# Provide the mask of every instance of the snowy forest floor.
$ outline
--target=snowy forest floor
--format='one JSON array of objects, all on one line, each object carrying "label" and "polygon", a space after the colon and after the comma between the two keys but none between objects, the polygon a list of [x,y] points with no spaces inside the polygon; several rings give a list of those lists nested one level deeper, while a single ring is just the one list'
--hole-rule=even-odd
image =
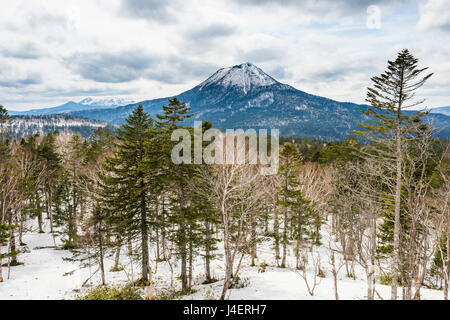
[{"label": "snowy forest floor", "polygon": [[[3,267],[4,282],[0,284],[0,300],[15,299],[33,300],[42,299],[73,299],[100,284],[100,273],[95,273],[82,289],[82,284],[96,271],[98,267],[79,269],[79,263],[62,260],[71,257],[70,251],[47,248],[53,246],[53,237],[48,233],[38,234],[35,226],[31,224],[27,226],[31,230],[24,235],[23,240],[27,245],[19,249],[25,252],[18,256],[23,265],[11,267],[8,279],[8,267]],[[309,293],[304,279],[295,268],[295,258],[290,247],[288,251],[287,268],[279,268],[274,257],[273,243],[269,240],[258,244],[258,259],[255,267],[250,267],[250,257],[245,257],[239,276],[244,288],[228,290],[227,299],[334,299],[334,285],[328,247],[329,239],[326,224],[322,229],[322,246],[314,250],[320,255],[321,267],[325,274],[325,278],[316,278],[319,282],[312,297]],[[220,280],[214,283],[203,285],[204,266],[203,259],[198,258],[194,266],[194,293],[179,299],[218,299],[222,289],[224,272],[223,251],[223,245],[219,243],[216,257],[212,265],[212,276]],[[362,268],[355,266],[356,280],[346,276],[345,267],[341,268],[338,274],[338,293],[341,300],[366,299],[367,287],[365,274]],[[171,262],[174,271],[172,276],[170,267],[167,262],[152,263],[154,287],[154,294],[159,295],[169,294],[171,288],[171,277],[175,290],[179,290],[179,261],[174,257]],[[106,279],[109,285],[122,284],[139,278],[139,263],[133,262],[133,272],[125,246],[122,251],[120,261],[125,270],[117,272],[109,272],[115,260],[112,252],[105,260]],[[443,291],[422,288],[422,299],[443,299]],[[377,282],[376,289],[378,293],[377,298],[390,299],[390,287]],[[308,281],[312,284],[315,273],[311,261],[306,272]],[[264,272],[259,272],[261,263],[268,264]],[[336,255],[336,265],[340,264],[342,257]],[[58,238],[56,244],[61,245]]]}]

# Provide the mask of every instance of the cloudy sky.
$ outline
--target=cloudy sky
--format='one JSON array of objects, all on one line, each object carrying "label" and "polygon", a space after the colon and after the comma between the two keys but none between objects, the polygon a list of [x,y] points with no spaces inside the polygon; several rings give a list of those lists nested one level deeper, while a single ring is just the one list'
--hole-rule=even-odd
[{"label": "cloudy sky", "polygon": [[434,75],[419,94],[427,98],[427,106],[450,106],[450,0],[277,0],[96,0],[76,1],[0,0],[0,103],[12,110],[20,110],[58,105],[70,100],[78,101],[87,96],[98,97],[111,96],[142,100],[178,94],[203,81],[219,68],[247,62],[252,62],[280,81],[307,92],[338,100],[363,103],[370,77],[381,73],[385,68],[387,59],[392,59],[401,48],[409,48],[423,66],[429,66]]}]

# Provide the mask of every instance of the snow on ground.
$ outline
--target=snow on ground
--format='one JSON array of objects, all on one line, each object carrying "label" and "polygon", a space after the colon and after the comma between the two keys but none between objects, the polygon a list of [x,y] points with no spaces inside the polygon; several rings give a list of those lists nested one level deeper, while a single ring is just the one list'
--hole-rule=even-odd
[{"label": "snow on ground", "polygon": [[[77,263],[62,260],[71,256],[70,252],[47,247],[53,246],[53,238],[49,233],[38,234],[32,222],[29,227],[33,230],[24,235],[27,251],[19,256],[19,261],[26,264],[18,266],[11,267],[9,280],[7,267],[3,267],[3,275],[5,282],[0,284],[0,300],[15,299],[31,300],[40,299],[73,299],[93,286],[100,284],[100,275],[96,273],[97,267],[88,268],[80,270]],[[257,267],[251,267],[249,258],[244,259],[243,266],[239,276],[246,285],[244,288],[228,290],[227,299],[290,299],[294,300],[311,299],[334,299],[334,286],[326,243],[328,243],[327,230],[326,225],[322,241],[325,244],[316,251],[321,257],[321,267],[325,274],[325,278],[317,278],[321,281],[316,288],[313,297],[309,294],[304,280],[295,268],[295,257],[290,249],[286,268],[278,268],[274,256],[271,241],[265,241],[259,245]],[[347,278],[344,266],[338,274],[338,291],[340,299],[365,299],[367,290],[365,274],[361,268],[356,268],[356,279]],[[155,294],[167,293],[170,289],[172,281],[175,289],[179,289],[179,265],[172,258],[173,275],[168,262],[153,263],[152,268],[155,272],[153,277]],[[194,265],[194,288],[196,292],[191,295],[182,297],[182,299],[217,299],[220,295],[223,284],[222,280],[206,285],[202,285],[204,265],[202,260],[198,259]],[[139,264],[135,262],[131,267],[125,247],[121,254],[121,264],[126,267],[124,271],[116,272],[109,272],[114,260],[113,254],[106,258],[106,277],[109,284],[127,283],[127,279],[134,280],[139,279]],[[224,271],[224,265],[221,254],[223,250],[219,249],[217,257],[212,264],[212,276],[218,279],[223,279]],[[422,299],[443,299],[442,291],[426,289],[422,289]],[[383,299],[390,299],[390,287],[377,284],[376,290]],[[311,265],[307,269],[307,279],[312,283],[314,272]],[[263,273],[259,272],[261,263],[269,265]],[[82,284],[93,274],[95,275],[87,283],[88,287],[81,288]],[[341,257],[336,257],[337,263]],[[61,241],[57,240],[58,246]]]},{"label": "snow on ground", "polygon": [[[78,270],[78,263],[65,261],[62,259],[71,257],[71,252],[64,250],[58,250],[50,247],[54,247],[54,243],[53,238],[50,233],[40,234],[36,232],[35,226],[28,226],[32,228],[32,232],[24,234],[23,241],[28,245],[18,248],[25,253],[20,254],[18,258],[19,262],[24,262],[24,265],[11,267],[10,276],[8,280],[8,268],[3,266],[3,274],[4,282],[0,284],[0,300],[15,299],[33,300],[42,299],[60,300],[61,299],[73,299],[77,293],[73,290],[78,290],[90,275],[89,269]],[[118,275],[113,273],[109,278],[116,282],[121,280]],[[112,264],[111,258],[107,262],[107,267],[110,268]],[[56,239],[57,245],[61,245],[60,239]],[[98,282],[99,279],[95,278],[92,282]],[[45,229],[48,229],[48,222],[46,222]]]}]

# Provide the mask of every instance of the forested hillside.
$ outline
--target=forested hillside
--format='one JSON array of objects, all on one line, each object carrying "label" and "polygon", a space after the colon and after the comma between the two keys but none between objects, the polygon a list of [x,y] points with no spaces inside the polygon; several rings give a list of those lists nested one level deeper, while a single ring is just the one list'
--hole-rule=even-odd
[{"label": "forested hillside", "polygon": [[18,138],[36,135],[45,135],[52,132],[57,131],[65,133],[76,133],[86,138],[90,137],[97,128],[106,126],[106,123],[100,121],[89,119],[66,115],[27,115],[23,116],[12,116],[8,124],[8,135],[13,138]]}]

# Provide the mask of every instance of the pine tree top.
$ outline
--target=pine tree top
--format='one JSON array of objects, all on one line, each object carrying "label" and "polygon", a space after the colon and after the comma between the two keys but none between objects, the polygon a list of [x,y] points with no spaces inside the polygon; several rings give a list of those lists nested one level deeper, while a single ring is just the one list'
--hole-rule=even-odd
[{"label": "pine tree top", "polygon": [[174,99],[169,99],[169,103],[168,106],[162,106],[164,113],[163,115],[158,114],[156,115],[159,120],[158,125],[163,128],[175,128],[179,126],[179,123],[181,123],[185,120],[192,117],[194,115],[187,113],[192,109],[187,106],[185,102],[180,102],[177,97],[172,98]]}]

